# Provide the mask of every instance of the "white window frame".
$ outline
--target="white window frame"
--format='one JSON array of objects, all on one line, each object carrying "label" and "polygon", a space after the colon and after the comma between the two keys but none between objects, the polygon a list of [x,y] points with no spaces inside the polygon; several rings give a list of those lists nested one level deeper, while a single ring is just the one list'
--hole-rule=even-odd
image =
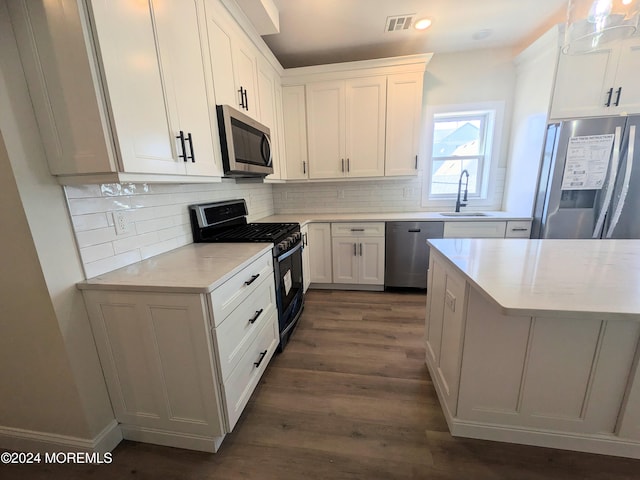
[{"label": "white window frame", "polygon": [[[468,206],[474,206],[481,207],[495,203],[495,175],[498,164],[500,152],[503,147],[501,142],[504,119],[504,102],[477,102],[477,103],[431,106],[426,108],[425,137],[423,148],[426,159],[423,174],[422,207],[436,207],[441,208],[451,206],[455,201],[457,194],[431,194],[431,188],[433,157],[432,159],[434,122],[449,117],[473,115],[486,116],[484,156],[478,174],[478,192],[469,196]],[[455,158],[463,160],[464,156]],[[481,155],[470,157],[477,158]]]}]

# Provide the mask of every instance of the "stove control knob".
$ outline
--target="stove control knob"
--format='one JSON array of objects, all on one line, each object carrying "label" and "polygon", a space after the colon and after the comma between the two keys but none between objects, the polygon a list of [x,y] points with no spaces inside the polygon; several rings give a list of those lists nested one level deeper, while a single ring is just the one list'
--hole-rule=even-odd
[{"label": "stove control knob", "polygon": [[277,247],[278,252],[281,252],[279,253],[286,251],[289,246],[289,244],[287,240],[284,240],[278,244]]},{"label": "stove control knob", "polygon": [[301,233],[299,232],[294,232],[292,236],[293,240],[293,244],[294,243],[299,241],[301,237]]}]

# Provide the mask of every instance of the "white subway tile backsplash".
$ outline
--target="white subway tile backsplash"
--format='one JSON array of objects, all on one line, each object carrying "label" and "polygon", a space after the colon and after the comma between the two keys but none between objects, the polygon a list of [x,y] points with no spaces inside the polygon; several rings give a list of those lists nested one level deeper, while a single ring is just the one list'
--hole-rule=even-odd
[{"label": "white subway tile backsplash", "polygon": [[[87,278],[93,277],[193,242],[187,206],[191,204],[240,198],[246,199],[249,211],[248,220],[252,221],[274,214],[273,191],[271,184],[255,183],[237,183],[232,180],[225,180],[221,183],[209,184],[112,184],[69,186],[64,187],[74,230]],[[123,209],[130,229],[126,234],[116,235],[112,214]]]},{"label": "white subway tile backsplash", "polygon": [[114,255],[114,246],[110,243],[103,243],[101,244],[80,248],[80,254],[83,262],[86,263],[94,262],[101,259],[111,257]]}]

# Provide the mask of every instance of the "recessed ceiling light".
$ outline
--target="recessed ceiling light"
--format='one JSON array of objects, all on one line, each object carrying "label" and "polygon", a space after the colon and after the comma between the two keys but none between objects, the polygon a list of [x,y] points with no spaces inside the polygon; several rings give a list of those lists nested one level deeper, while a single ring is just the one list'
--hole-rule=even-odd
[{"label": "recessed ceiling light", "polygon": [[424,19],[417,20],[414,24],[414,28],[418,30],[424,30],[430,27],[432,23],[431,19],[426,18],[422,18]]},{"label": "recessed ceiling light", "polygon": [[492,30],[490,29],[483,29],[476,32],[471,37],[475,40],[482,40],[487,38],[492,34]]}]

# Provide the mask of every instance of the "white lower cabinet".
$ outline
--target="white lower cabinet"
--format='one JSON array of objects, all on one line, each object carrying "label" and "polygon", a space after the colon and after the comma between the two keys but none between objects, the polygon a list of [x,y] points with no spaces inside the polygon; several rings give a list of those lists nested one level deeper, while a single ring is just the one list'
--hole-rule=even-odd
[{"label": "white lower cabinet", "polygon": [[[278,345],[279,335],[271,252],[267,252],[210,294],[188,293],[83,290],[97,347],[114,411],[125,439],[212,452],[217,451],[226,433],[231,432]],[[250,282],[256,274],[259,280]],[[265,271],[267,262],[271,267]]]},{"label": "white lower cabinet", "polygon": [[385,225],[381,222],[374,223],[333,223],[331,227],[332,245],[333,284],[384,285],[385,231]]},{"label": "white lower cabinet", "polygon": [[322,283],[327,284],[332,282],[332,256],[331,233],[331,223],[312,223],[308,225],[307,249],[309,257],[309,278],[311,283]]},{"label": "white lower cabinet", "polygon": [[445,222],[443,238],[504,238],[506,231],[506,222],[502,221],[460,221],[456,222]]},{"label": "white lower cabinet", "polygon": [[309,225],[305,225],[301,227],[301,232],[303,245],[302,256],[303,282],[303,291],[305,294],[308,289],[311,282],[310,272],[311,268],[310,263],[309,236]]}]

